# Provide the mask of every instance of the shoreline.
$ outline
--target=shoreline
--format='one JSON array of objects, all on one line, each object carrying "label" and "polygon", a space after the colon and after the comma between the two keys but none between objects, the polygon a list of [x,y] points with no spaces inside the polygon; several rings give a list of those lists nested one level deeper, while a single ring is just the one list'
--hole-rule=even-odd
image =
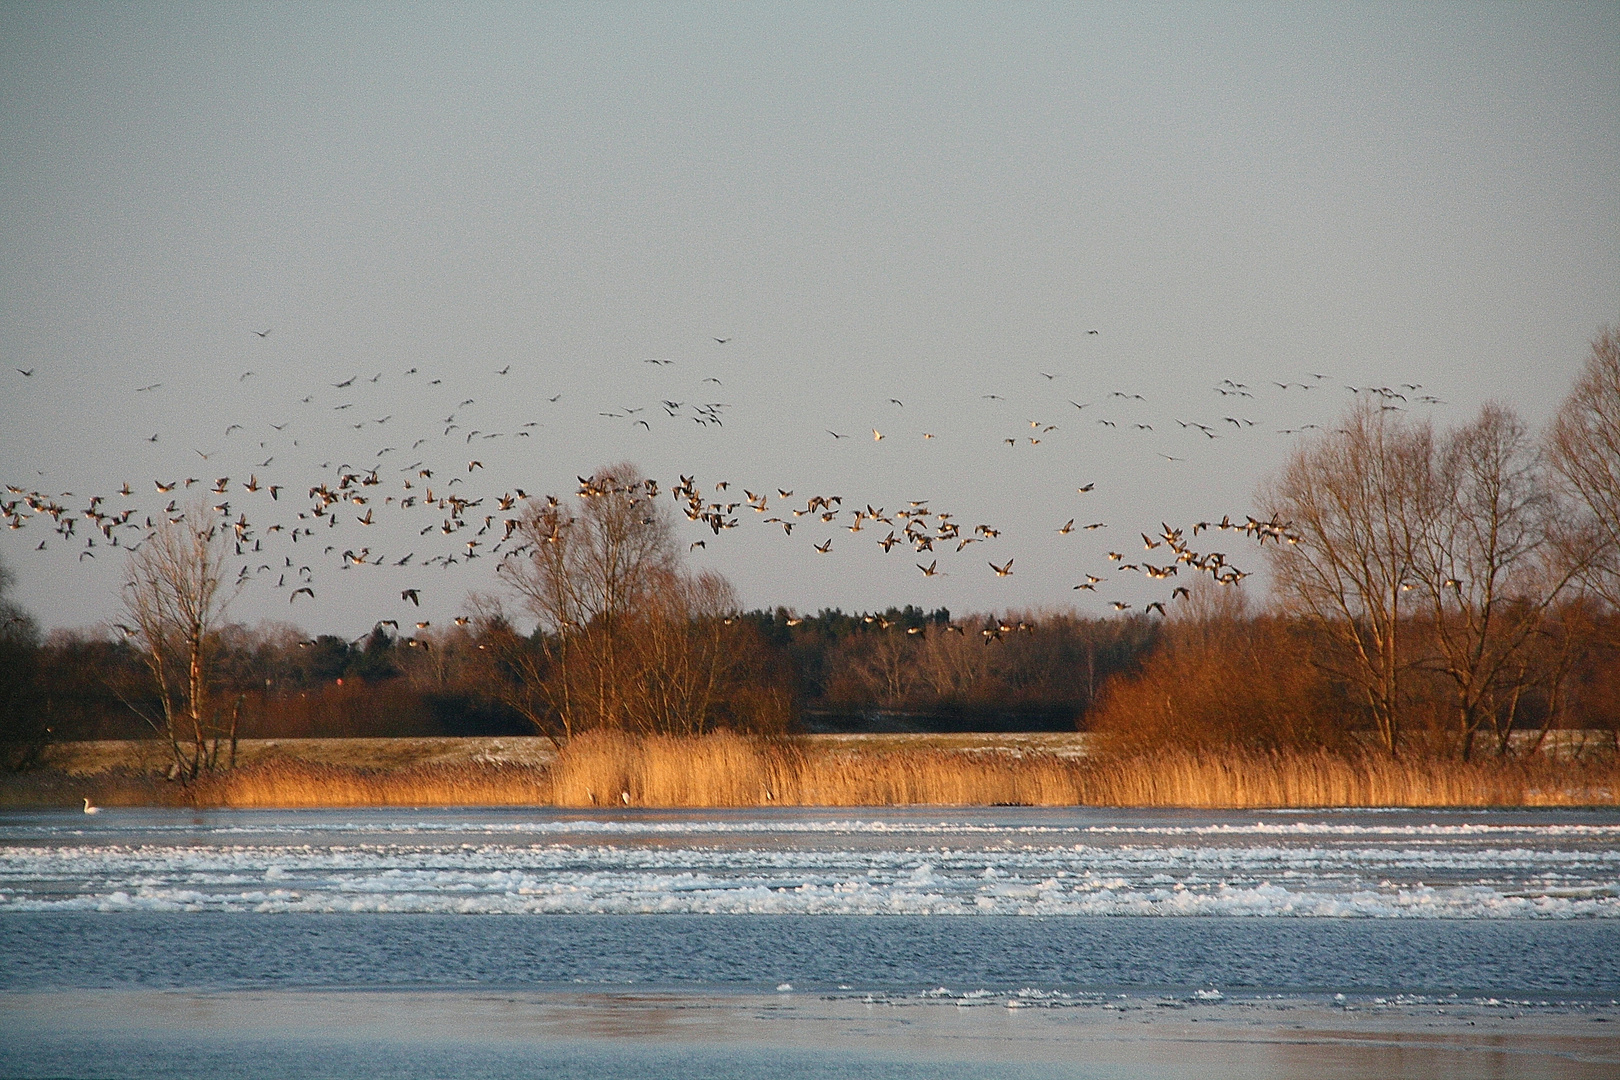
[{"label": "shoreline", "polygon": [[[385,770],[427,765],[487,764],[550,767],[556,760],[557,750],[546,736],[516,736],[241,739],[238,745],[239,768],[273,760]],[[855,752],[886,752],[918,750],[1005,754],[1044,753],[1071,759],[1086,757],[1094,737],[1078,732],[1031,732],[1021,733],[861,734],[806,734],[790,736],[793,742],[821,750]],[[48,744],[42,755],[44,769],[80,778],[115,771],[163,772],[172,760],[166,743],[156,740],[94,740]]]},{"label": "shoreline", "polygon": [[902,806],[1101,806],[1210,809],[1590,807],[1620,806],[1620,762],[1612,754],[1589,760],[1487,760],[1349,758],[1320,753],[1275,754],[1168,751],[1148,757],[1109,757],[1082,733],[895,735],[809,735],[761,741],[727,734],[690,739],[628,737],[598,733],[577,738],[561,754],[546,738],[534,736],[374,739],[242,740],[237,765],[183,785],[167,779],[168,747],[155,740],[55,744],[46,751],[43,768],[0,776],[0,809],[41,809],[79,805],[265,809],[432,806],[712,808]]}]

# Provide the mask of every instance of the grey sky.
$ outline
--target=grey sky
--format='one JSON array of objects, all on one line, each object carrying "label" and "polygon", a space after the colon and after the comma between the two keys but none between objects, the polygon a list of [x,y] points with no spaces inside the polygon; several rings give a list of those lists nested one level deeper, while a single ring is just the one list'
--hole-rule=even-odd
[{"label": "grey sky", "polygon": [[[1615,5],[1061,6],[693,6],[407,7],[4,5],[0,19],[0,481],[84,497],[132,483],[144,514],[156,479],[257,475],[292,492],[237,501],[260,525],[294,514],[326,461],[398,471],[419,459],[479,491],[572,492],[575,475],[626,458],[656,477],[825,494],[893,509],[910,498],[1005,531],[995,542],[938,554],[942,576],[924,579],[910,550],[804,518],[789,538],[753,514],[693,557],[730,575],[748,605],[866,608],[908,602],[966,610],[1159,598],[1166,586],[1115,579],[1103,552],[1132,550],[1137,531],[1250,509],[1253,488],[1298,438],[1278,431],[1333,418],[1352,398],[1345,385],[1418,383],[1448,403],[1429,412],[1449,424],[1494,396],[1542,423],[1566,391],[1595,329],[1620,315],[1620,14]],[[424,617],[443,620],[490,580],[491,559],[443,570],[339,569],[324,555],[314,604],[291,604],[261,578],[232,610],[349,634],[405,613],[398,590],[421,587]],[[35,523],[0,538],[23,602],[49,625],[83,625],[115,616],[120,558],[98,547],[95,559]],[[417,537],[442,517],[403,514],[369,531],[347,521],[324,542],[393,555],[456,552],[461,541]],[[725,402],[723,428],[694,423],[691,403]],[[1087,571],[1110,578],[1095,596],[1069,589]],[[1249,384],[1255,399],[1220,397],[1220,379]],[[1241,566],[1260,559],[1230,537],[1224,547]],[[1067,518],[1109,528],[1057,536]]]}]

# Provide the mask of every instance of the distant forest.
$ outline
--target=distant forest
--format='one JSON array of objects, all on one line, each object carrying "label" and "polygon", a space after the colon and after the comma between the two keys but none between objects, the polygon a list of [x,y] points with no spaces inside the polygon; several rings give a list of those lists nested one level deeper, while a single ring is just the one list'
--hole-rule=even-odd
[{"label": "distant forest", "polygon": [[[747,667],[731,677],[754,687],[768,706],[728,712],[722,725],[752,730],[1076,730],[1110,677],[1137,669],[1160,639],[1159,620],[1028,616],[952,623],[949,611],[910,607],[857,616],[832,609],[800,620],[782,609],[727,616],[728,647],[746,658]],[[238,712],[238,738],[258,738],[535,734],[540,730],[511,700],[512,673],[504,661],[514,647],[508,628],[469,620],[467,625],[404,637],[381,625],[356,642],[330,635],[311,637],[292,625],[226,626],[218,632],[209,694],[217,709]],[[14,635],[6,641],[0,689],[11,740],[142,738],[155,735],[142,716],[161,716],[162,706],[139,646],[116,635],[57,630],[38,641]],[[539,652],[538,632],[521,644]]]}]

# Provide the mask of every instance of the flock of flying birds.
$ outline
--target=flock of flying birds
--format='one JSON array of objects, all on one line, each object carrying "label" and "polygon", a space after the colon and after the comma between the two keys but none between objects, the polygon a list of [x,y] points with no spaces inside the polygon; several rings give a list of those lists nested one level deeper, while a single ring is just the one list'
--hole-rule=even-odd
[{"label": "flock of flying birds", "polygon": [[[401,436],[378,448],[366,464],[322,462],[320,478],[295,482],[275,466],[280,446],[249,468],[248,475],[151,477],[152,492],[126,481],[117,489],[84,497],[7,483],[0,513],[11,531],[50,523],[35,551],[68,545],[80,562],[139,549],[153,531],[201,507],[210,537],[222,537],[239,559],[235,585],[269,581],[292,604],[316,597],[318,573],[335,566],[345,572],[367,567],[448,567],[484,558],[507,560],[524,556],[539,539],[521,528],[528,495],[521,487],[496,493],[473,490],[491,441],[532,437],[538,420],[511,431],[483,430],[463,411],[477,403],[467,397],[442,419],[435,434]],[[724,479],[707,486],[684,474],[667,491],[687,520],[707,532],[688,546],[693,551],[752,520],[790,536],[812,532],[807,545],[821,555],[833,554],[836,526],[857,543],[875,543],[886,554],[905,551],[923,578],[942,576],[939,553],[958,555],[981,543],[989,574],[1012,577],[1017,559],[998,544],[1005,530],[988,522],[971,524],[923,499],[892,509],[842,494],[811,494],[800,504],[790,487],[739,487]],[[1168,584],[1169,593],[1141,610],[1164,615],[1166,604],[1189,595],[1187,581],[1202,573],[1221,585],[1235,585],[1248,576],[1220,551],[1199,551],[1193,545],[1204,532],[1232,533],[1266,544],[1299,542],[1289,522],[1226,516],[1184,529],[1162,522],[1157,533],[1141,533],[1142,555],[1108,550],[1112,574],[1086,573],[1071,589],[1095,593],[1126,572]],[[598,415],[651,431],[653,421],[689,420],[700,428],[725,426],[727,402],[660,399],[657,406],[621,407]],[[1173,418],[1181,430],[1212,440],[1258,426],[1242,413],[1257,391],[1244,383],[1224,378],[1211,389],[1232,412],[1211,423]],[[419,521],[417,550],[385,552],[367,541],[371,528],[404,513]],[[664,488],[654,479],[631,488],[608,476],[578,477],[581,499],[614,494],[654,504]],[[1371,395],[1384,410],[1444,403],[1414,383],[1398,387],[1349,386],[1350,393]],[[357,433],[369,427],[392,432],[393,414],[351,420],[358,403],[346,400],[329,405],[341,423]],[[459,442],[464,452],[448,465],[442,456],[397,467],[390,464],[432,442],[432,451]],[[1043,444],[1061,425],[1030,418],[1028,433],[1000,440],[1010,446]],[[1311,374],[1308,381],[1271,383],[1282,394],[1308,394],[1326,385],[1327,375]],[[1143,395],[1117,391],[1096,402],[1067,401],[1083,418],[1096,404],[1145,401]],[[1107,529],[1109,523],[1072,518],[1053,529],[1058,536]],[[1088,416],[1096,426],[1153,432],[1152,423]],[[379,384],[382,372],[326,384],[350,397],[359,384]],[[402,589],[399,601],[420,607],[424,585]],[[712,376],[698,384],[706,397],[718,396],[722,381]],[[234,422],[222,434],[229,441],[248,429]],[[220,452],[192,449],[204,467]],[[1108,600],[1115,612],[1133,611],[1131,602]],[[1317,427],[1307,424],[1277,431],[1290,436]],[[297,403],[323,409],[312,392]],[[152,395],[164,384],[152,383],[134,391]],[[1082,496],[1097,488],[1092,480],[1075,489]],[[268,423],[279,438],[290,424]],[[34,378],[37,369],[15,369],[25,380]],[[671,366],[671,359],[648,359],[648,365]],[[893,436],[873,427],[874,442]],[[891,397],[886,404],[904,410],[904,401]],[[834,441],[852,437],[827,429]],[[236,382],[259,377],[249,369]],[[271,330],[251,331],[263,341]],[[438,388],[445,380],[421,378]],[[412,366],[402,377],[422,375]]]}]

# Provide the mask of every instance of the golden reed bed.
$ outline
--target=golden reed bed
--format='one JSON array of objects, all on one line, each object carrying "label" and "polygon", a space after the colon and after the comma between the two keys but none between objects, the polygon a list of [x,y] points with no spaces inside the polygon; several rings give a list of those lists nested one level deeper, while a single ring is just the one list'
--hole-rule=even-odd
[{"label": "golden reed bed", "polygon": [[[390,806],[729,807],[790,806],[1001,805],[1238,808],[1370,806],[1446,807],[1615,805],[1620,802],[1620,767],[1614,763],[1396,761],[1374,756],[1352,759],[1321,754],[1262,756],[1165,753],[1150,757],[1073,760],[1047,755],[908,750],[876,752],[809,750],[791,741],[764,741],[722,734],[699,739],[633,738],[598,733],[576,739],[550,767],[462,764],[379,770],[288,762],[266,763],[210,778],[155,800],[149,793],[129,801],[246,808]],[[115,783],[100,796],[108,805],[123,801]]]}]

